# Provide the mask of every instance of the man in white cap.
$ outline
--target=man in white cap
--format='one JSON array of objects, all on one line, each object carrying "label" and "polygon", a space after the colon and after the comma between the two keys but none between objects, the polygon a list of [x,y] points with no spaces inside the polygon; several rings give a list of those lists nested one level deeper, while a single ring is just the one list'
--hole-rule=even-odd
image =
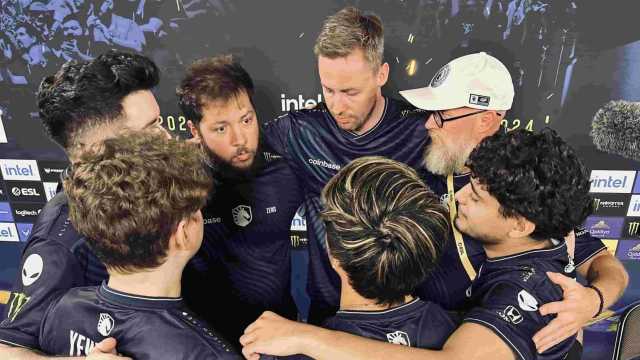
[{"label": "man in white cap", "polygon": [[[470,153],[483,139],[501,130],[501,123],[512,104],[514,96],[513,83],[508,70],[497,58],[481,52],[456,58],[441,68],[426,87],[399,92],[407,101],[418,108],[433,111],[425,124],[431,138],[431,143],[425,147],[424,158],[425,171],[423,177],[430,187],[448,203],[452,220],[456,215],[456,205],[453,194],[470,182],[470,173],[466,165]],[[563,301],[546,304],[539,309],[542,315],[558,313],[557,318],[533,337],[539,351],[543,352],[576,332],[593,318],[598,316],[621,296],[628,283],[628,276],[623,266],[606,248],[600,240],[592,236],[582,227],[575,229],[575,245],[571,251],[571,266],[590,283],[586,288],[569,277],[553,274],[550,279],[565,289]],[[482,245],[472,237],[462,234],[453,226],[455,246],[449,246],[438,267],[419,289],[417,295],[425,299],[437,298],[442,305],[450,309],[464,308],[465,293],[486,258]]]},{"label": "man in white cap", "polygon": [[[433,111],[425,124],[432,140],[425,150],[424,162],[427,169],[423,177],[430,187],[448,203],[455,219],[455,210],[454,193],[470,182],[469,171],[465,164],[472,149],[485,138],[497,132],[506,113],[512,106],[514,91],[509,72],[501,62],[486,53],[477,53],[455,59],[439,70],[426,88],[400,92],[414,106]],[[576,229],[575,267],[590,283],[589,287],[582,286],[569,277],[551,274],[550,279],[563,287],[565,300],[540,306],[541,315],[558,313],[557,317],[535,335],[534,340],[537,350],[541,353],[574,334],[595,315],[615,302],[622,293],[628,282],[628,276],[619,261],[606,251],[604,245],[582,229]],[[418,293],[421,298],[437,302],[450,309],[461,309],[466,298],[465,294],[486,256],[481,244],[473,238],[455,233],[456,243],[449,244],[440,265],[423,285]],[[292,346],[291,337],[276,330],[291,326],[272,316],[268,316],[260,319],[249,328],[253,330],[260,328],[269,329],[269,338],[251,336],[242,341],[245,345],[250,344],[245,355],[253,350],[261,351],[283,350],[282,346]],[[361,343],[352,337],[343,337],[352,351],[349,356],[356,356],[358,349],[363,349],[363,358],[372,356],[371,343]],[[320,344],[324,338],[329,346],[338,339],[319,331],[315,345]],[[391,352],[374,352],[387,360]]]}]

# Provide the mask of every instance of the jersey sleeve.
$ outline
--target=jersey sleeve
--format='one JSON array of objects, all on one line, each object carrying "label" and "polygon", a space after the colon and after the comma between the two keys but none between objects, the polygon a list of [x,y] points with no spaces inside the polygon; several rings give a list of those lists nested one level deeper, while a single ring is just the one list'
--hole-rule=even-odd
[{"label": "jersey sleeve", "polygon": [[463,318],[463,323],[476,323],[489,329],[504,341],[512,350],[516,359],[528,360],[537,358],[537,352],[532,339],[535,333],[547,325],[538,311],[538,301],[535,295],[515,284],[504,282],[496,285],[484,294],[482,301],[469,311]]},{"label": "jersey sleeve", "polygon": [[606,250],[606,247],[602,241],[598,238],[592,236],[588,230],[587,231],[584,227],[580,227],[575,230],[576,237],[575,244],[575,251],[574,258],[575,266],[578,267],[587,261],[600,252]]},{"label": "jersey sleeve", "polygon": [[292,125],[292,119],[290,114],[286,114],[267,122],[262,127],[262,133],[265,140],[273,149],[278,154],[286,157],[288,154],[288,148],[287,141]]},{"label": "jersey sleeve", "polygon": [[16,280],[8,303],[5,308],[4,320],[0,324],[0,342],[13,346],[19,346],[35,349],[39,348],[39,337],[41,322],[49,306],[55,298],[55,294],[63,290],[82,285],[82,270],[72,253],[58,243],[47,241],[34,243],[26,249],[22,256],[20,272]]}]

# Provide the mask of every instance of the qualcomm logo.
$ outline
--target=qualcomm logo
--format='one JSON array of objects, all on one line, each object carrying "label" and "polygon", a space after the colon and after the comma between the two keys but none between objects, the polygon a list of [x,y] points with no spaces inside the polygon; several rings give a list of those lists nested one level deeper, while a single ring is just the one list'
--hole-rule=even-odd
[{"label": "qualcomm logo", "polygon": [[627,255],[629,258],[637,260],[640,259],[640,243],[639,243],[630,249],[628,251]]},{"label": "qualcomm logo", "polygon": [[633,195],[630,202],[629,208],[627,214],[627,216],[640,216],[640,195]]},{"label": "qualcomm logo", "polygon": [[636,171],[621,171],[599,170],[593,170],[591,173],[590,184],[591,182],[590,192],[595,193],[630,193],[632,189]]},{"label": "qualcomm logo", "polygon": [[21,180],[40,181],[40,177],[37,164],[35,160],[27,160],[5,159],[0,159],[0,169],[2,173],[4,180]]}]

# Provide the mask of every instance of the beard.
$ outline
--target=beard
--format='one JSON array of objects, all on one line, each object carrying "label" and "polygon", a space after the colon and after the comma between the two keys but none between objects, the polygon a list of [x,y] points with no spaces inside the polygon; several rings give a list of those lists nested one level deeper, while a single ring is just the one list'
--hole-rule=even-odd
[{"label": "beard", "polygon": [[251,152],[246,148],[241,148],[237,150],[235,156],[248,152],[253,153],[253,161],[249,166],[241,168],[232,165],[232,163],[223,159],[213,152],[205,145],[201,143],[200,147],[203,153],[204,160],[205,164],[209,167],[214,177],[223,181],[226,180],[234,180],[252,178],[257,174],[262,167],[264,163],[263,159],[260,155],[261,142],[259,138],[259,142],[256,151]]},{"label": "beard", "polygon": [[462,146],[458,148],[443,142],[439,142],[438,138],[432,136],[431,141],[425,148],[423,156],[423,163],[427,170],[435,174],[445,176],[452,174],[459,174],[463,172],[467,160],[474,147],[468,142],[461,141]]}]

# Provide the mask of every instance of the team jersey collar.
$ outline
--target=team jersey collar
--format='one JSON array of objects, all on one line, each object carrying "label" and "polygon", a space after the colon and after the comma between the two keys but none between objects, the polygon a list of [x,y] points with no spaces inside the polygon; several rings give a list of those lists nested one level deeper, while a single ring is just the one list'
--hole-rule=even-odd
[{"label": "team jersey collar", "polygon": [[564,240],[560,241],[552,239],[554,245],[549,248],[532,250],[510,255],[488,259],[485,260],[489,264],[496,264],[505,265],[505,263],[514,262],[520,262],[524,260],[531,261],[542,258],[547,260],[554,259],[562,259],[568,257],[566,242]]},{"label": "team jersey collar", "polygon": [[425,304],[419,298],[415,298],[415,299],[409,302],[399,306],[393,307],[389,309],[383,310],[373,310],[369,311],[357,310],[341,310],[337,311],[336,316],[349,319],[360,318],[364,317],[371,318],[384,318],[394,316],[401,316],[405,314],[412,313],[418,308]]},{"label": "team jersey collar", "polygon": [[123,305],[128,307],[141,308],[168,309],[182,306],[183,302],[182,297],[175,298],[161,297],[152,297],[129,294],[115,290],[107,286],[106,282],[103,282],[98,291],[98,295],[106,301],[112,303]]}]

